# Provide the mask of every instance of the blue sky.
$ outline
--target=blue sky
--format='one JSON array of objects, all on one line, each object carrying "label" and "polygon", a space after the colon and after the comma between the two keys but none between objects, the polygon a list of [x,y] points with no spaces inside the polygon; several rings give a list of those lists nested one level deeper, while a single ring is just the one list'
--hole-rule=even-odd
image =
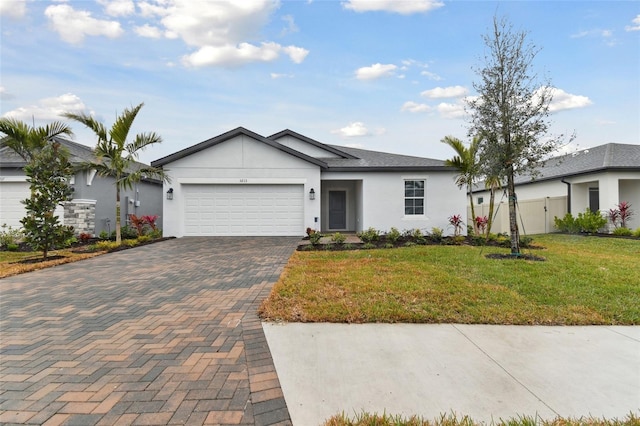
[{"label": "blue sky", "polygon": [[[465,97],[476,95],[472,85],[483,62],[484,46],[481,36],[488,33],[494,15],[507,17],[516,29],[529,31],[528,41],[542,48],[534,63],[534,70],[550,79],[556,89],[551,118],[553,134],[577,134],[568,150],[590,147],[610,142],[640,144],[640,1],[439,1],[435,0],[323,1],[104,0],[64,1],[0,0],[1,37],[0,42],[0,114],[40,125],[59,119],[63,111],[88,111],[109,126],[123,108],[144,102],[133,132],[156,131],[163,137],[163,143],[144,152],[140,160],[149,162],[240,126],[266,136],[287,128],[326,143],[442,159],[454,153],[439,141],[448,134],[467,140],[467,123],[463,105]],[[96,139],[77,123],[72,123],[76,141],[93,147]]]}]

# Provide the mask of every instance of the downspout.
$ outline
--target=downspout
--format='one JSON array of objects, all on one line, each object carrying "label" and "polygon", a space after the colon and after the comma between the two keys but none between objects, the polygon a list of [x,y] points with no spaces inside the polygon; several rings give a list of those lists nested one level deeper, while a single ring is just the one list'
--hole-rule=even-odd
[{"label": "downspout", "polygon": [[571,213],[571,183],[566,181],[564,177],[563,179],[562,177],[561,182],[566,184],[567,186],[567,212],[570,213]]}]

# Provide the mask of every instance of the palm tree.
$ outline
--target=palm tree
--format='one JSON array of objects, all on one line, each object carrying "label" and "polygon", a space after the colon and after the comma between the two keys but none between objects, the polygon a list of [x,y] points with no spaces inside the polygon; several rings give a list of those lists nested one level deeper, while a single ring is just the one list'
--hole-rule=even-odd
[{"label": "palm tree", "polygon": [[27,162],[30,162],[38,152],[42,150],[52,138],[62,135],[72,136],[73,133],[70,127],[61,122],[54,122],[42,127],[32,127],[22,121],[12,118],[4,117],[0,119],[0,132],[5,135],[0,141],[0,147],[5,146],[9,147]]},{"label": "palm tree", "polygon": [[490,193],[489,214],[487,225],[486,235],[489,236],[493,222],[494,209],[495,205],[495,197],[496,191],[502,187],[502,184],[498,176],[492,176],[485,179],[485,188],[489,189]]},{"label": "palm tree", "polygon": [[137,134],[132,142],[126,142],[133,123],[144,102],[130,109],[126,109],[116,118],[115,122],[109,130],[101,123],[95,120],[93,116],[85,113],[65,113],[63,116],[83,124],[94,132],[98,139],[94,152],[95,156],[94,162],[84,164],[83,167],[89,169],[95,169],[98,176],[114,178],[116,190],[116,243],[121,244],[121,207],[120,198],[121,190],[132,189],[134,183],[139,182],[143,177],[156,178],[168,182],[169,180],[162,169],[149,166],[143,166],[136,162],[140,152],[150,145],[161,143],[162,138],[154,132]]},{"label": "palm tree", "polygon": [[477,233],[475,218],[475,212],[473,200],[472,189],[473,182],[478,177],[479,169],[477,156],[477,152],[481,139],[478,137],[474,137],[468,149],[460,139],[450,136],[446,136],[440,141],[452,147],[457,155],[450,159],[445,160],[445,165],[456,168],[459,173],[456,179],[456,183],[460,189],[466,185],[471,207],[472,222],[474,229]]}]

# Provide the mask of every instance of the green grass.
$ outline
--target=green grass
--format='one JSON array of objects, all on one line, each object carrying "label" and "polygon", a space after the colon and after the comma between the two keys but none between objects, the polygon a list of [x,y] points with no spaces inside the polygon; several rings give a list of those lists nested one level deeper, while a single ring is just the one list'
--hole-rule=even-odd
[{"label": "green grass", "polygon": [[[385,414],[382,415],[363,413],[351,419],[343,414],[334,416],[325,422],[323,426],[474,426],[484,424],[476,421],[467,416],[459,418],[455,415],[443,415],[439,418],[430,421],[418,416],[404,417]],[[624,419],[601,419],[593,417],[574,419],[557,418],[553,420],[545,420],[527,416],[491,422],[491,425],[500,426],[636,426],[640,425],[640,418],[631,413]]]},{"label": "green grass", "polygon": [[333,252],[296,252],[267,300],[261,305],[260,314],[264,319],[309,322],[389,322],[577,325],[596,324],[640,324],[640,242],[635,240],[564,235],[539,235],[533,242],[544,249],[522,251],[547,258],[543,263],[518,259],[499,260],[486,258],[484,254],[509,252],[498,248],[463,246],[420,246],[392,249]]}]

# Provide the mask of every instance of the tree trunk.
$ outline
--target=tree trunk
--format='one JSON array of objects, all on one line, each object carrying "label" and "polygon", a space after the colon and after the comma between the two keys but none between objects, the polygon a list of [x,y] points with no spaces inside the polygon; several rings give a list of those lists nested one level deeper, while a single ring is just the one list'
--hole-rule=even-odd
[{"label": "tree trunk", "polygon": [[116,186],[116,222],[115,226],[116,234],[116,242],[119,246],[121,243],[121,213],[120,192],[120,188]]},{"label": "tree trunk", "polygon": [[520,256],[519,235],[518,226],[517,222],[516,199],[514,179],[513,173],[509,171],[507,179],[509,214],[510,229],[511,251],[511,255],[516,256]]},{"label": "tree trunk", "polygon": [[486,235],[489,236],[490,234],[493,222],[494,211],[495,205],[495,195],[496,189],[492,185],[490,189],[490,193],[489,214],[487,224]]},{"label": "tree trunk", "polygon": [[473,200],[472,188],[470,184],[468,188],[468,193],[470,201],[471,211],[473,230],[474,228],[474,233],[477,234],[478,232],[477,226],[475,218],[476,218]]}]

